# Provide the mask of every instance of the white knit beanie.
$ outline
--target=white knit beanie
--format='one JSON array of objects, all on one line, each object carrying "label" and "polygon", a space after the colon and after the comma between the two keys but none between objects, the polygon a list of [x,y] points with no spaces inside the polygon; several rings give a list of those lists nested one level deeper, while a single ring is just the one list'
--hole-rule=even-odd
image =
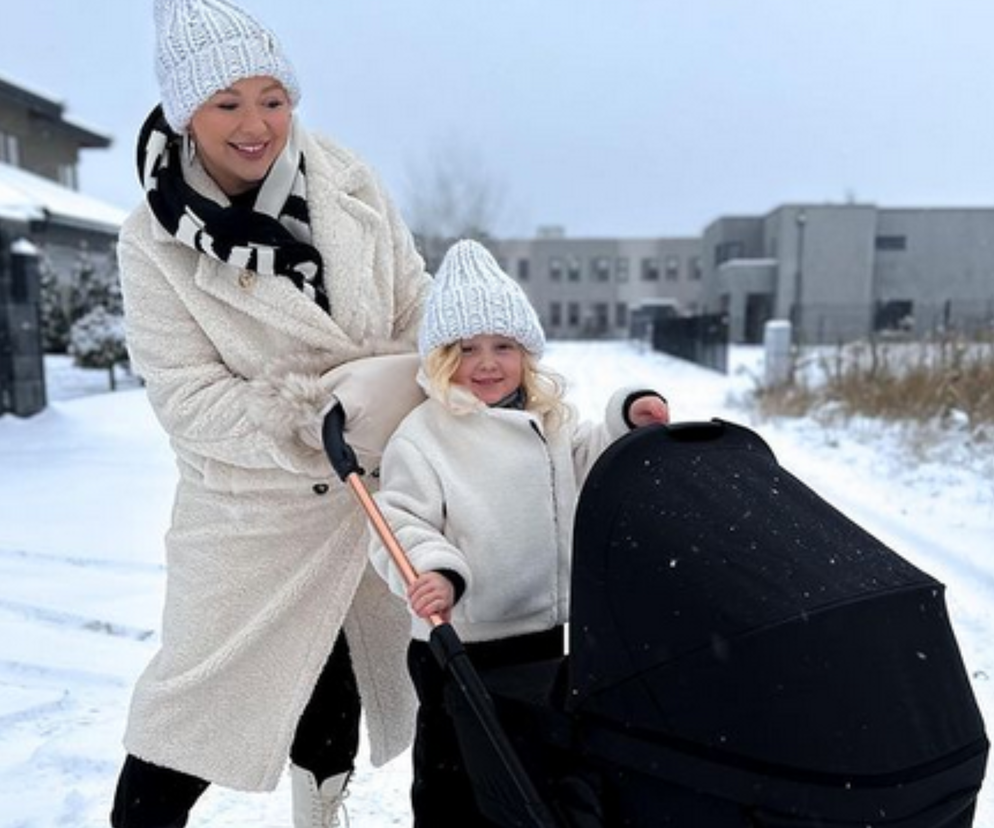
[{"label": "white knit beanie", "polygon": [[479,242],[463,240],[454,244],[447,252],[436,274],[427,300],[419,333],[419,348],[422,359],[437,347],[481,335],[500,335],[513,339],[537,357],[541,357],[545,344],[545,336],[536,313],[520,286],[502,271],[493,256]]},{"label": "white knit beanie", "polygon": [[174,130],[181,133],[185,131],[195,111],[214,94],[243,79],[264,76],[273,77],[283,85],[295,106],[300,98],[300,91],[292,66],[286,58],[275,36],[246,13],[226,0],[155,0],[156,52],[156,70],[165,118]]}]

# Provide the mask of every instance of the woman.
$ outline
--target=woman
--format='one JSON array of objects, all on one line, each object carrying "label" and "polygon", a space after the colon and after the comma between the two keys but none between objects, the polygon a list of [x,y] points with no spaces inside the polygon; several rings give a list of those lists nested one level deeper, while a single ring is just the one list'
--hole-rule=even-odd
[{"label": "woman", "polygon": [[185,825],[190,808],[210,782],[246,791],[274,789],[290,756],[295,826],[333,825],[357,749],[360,698],[367,718],[373,764],[382,764],[406,748],[412,735],[414,702],[405,673],[406,610],[367,569],[364,518],[334,477],[319,440],[323,414],[336,403],[346,409],[350,441],[370,467],[385,436],[420,396],[414,378],[416,329],[429,281],[407,231],[371,171],[343,148],[307,134],[294,115],[300,87],[274,35],[227,0],[156,0],[157,65],[162,101],[145,123],[139,139],[139,171],[147,196],[120,231],[119,255],[130,355],[177,456],[179,479],[167,547],[167,587],[160,649],[136,684],[125,740],[128,755],[119,780],[112,819],[114,826]]}]

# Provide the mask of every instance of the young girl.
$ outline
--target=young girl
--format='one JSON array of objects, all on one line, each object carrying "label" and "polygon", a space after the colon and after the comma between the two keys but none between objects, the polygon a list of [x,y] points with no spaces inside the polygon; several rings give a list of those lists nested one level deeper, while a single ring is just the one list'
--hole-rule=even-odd
[{"label": "young girl", "polygon": [[579,486],[596,457],[613,440],[635,426],[669,422],[666,400],[652,391],[625,388],[612,395],[603,424],[580,423],[564,401],[562,381],[538,363],[546,343],[539,320],[520,287],[502,272],[493,257],[475,241],[460,241],[448,251],[435,278],[420,331],[421,382],[429,397],[404,420],[384,450],[377,502],[420,576],[408,591],[378,540],[371,542],[372,562],[394,591],[407,596],[413,616],[408,665],[420,702],[414,750],[413,807],[416,828],[489,824],[478,812],[443,698],[444,677],[427,645],[432,613],[452,623],[477,667],[484,668],[558,657],[564,652],[563,624],[567,621],[571,531]]}]

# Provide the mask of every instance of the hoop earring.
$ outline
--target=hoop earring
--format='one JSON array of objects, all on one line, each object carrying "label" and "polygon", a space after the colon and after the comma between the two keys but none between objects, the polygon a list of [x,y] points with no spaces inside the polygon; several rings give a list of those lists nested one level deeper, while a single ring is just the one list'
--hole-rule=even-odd
[{"label": "hoop earring", "polygon": [[188,131],[183,134],[183,152],[186,159],[187,163],[192,163],[196,156],[196,142],[194,136]]}]

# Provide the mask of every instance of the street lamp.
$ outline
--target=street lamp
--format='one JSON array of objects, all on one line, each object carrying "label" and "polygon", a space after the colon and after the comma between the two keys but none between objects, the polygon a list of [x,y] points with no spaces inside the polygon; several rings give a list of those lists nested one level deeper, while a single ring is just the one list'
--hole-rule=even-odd
[{"label": "street lamp", "polygon": [[802,318],[802,297],[804,246],[807,217],[804,209],[800,209],[795,216],[798,236],[794,286],[794,293],[791,317],[792,325],[795,332],[795,341],[799,341],[801,332]]}]

